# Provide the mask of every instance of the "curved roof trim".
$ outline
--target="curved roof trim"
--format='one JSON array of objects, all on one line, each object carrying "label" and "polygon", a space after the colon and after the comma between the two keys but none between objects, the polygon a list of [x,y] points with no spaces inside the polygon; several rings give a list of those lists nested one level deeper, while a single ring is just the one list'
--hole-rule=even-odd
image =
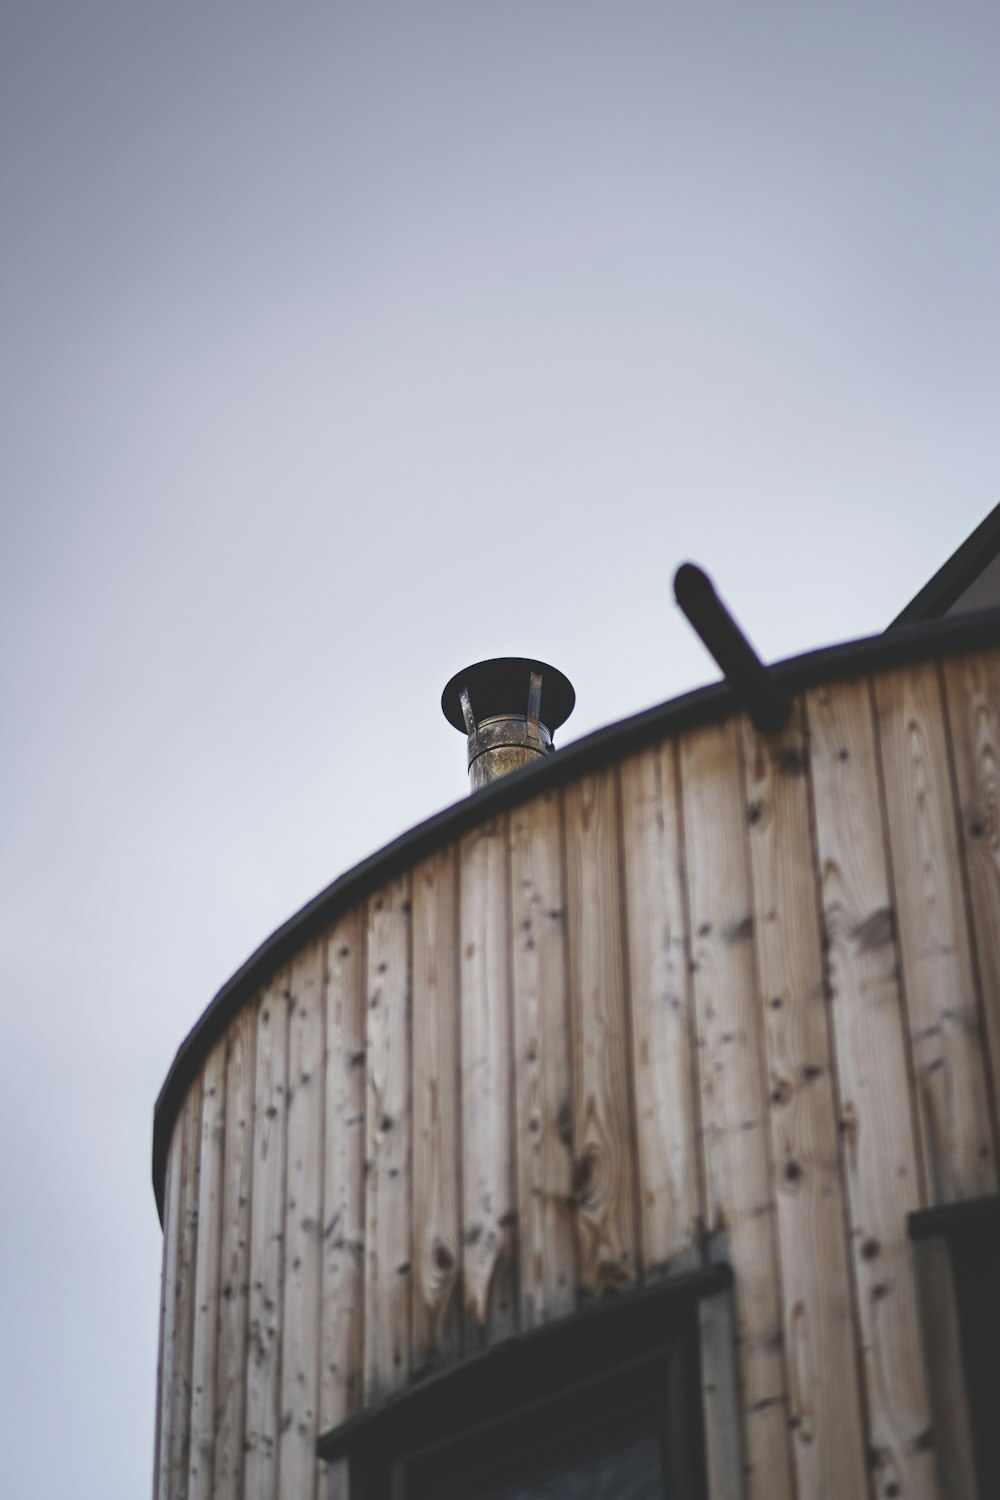
[{"label": "curved roof trim", "polygon": [[[161,1223],[167,1154],[174,1124],[190,1086],[205,1058],[235,1016],[270,977],[343,912],[356,906],[365,896],[442,845],[455,840],[476,825],[553,787],[599,768],[651,742],[724,718],[739,711],[729,685],[723,681],[691,692],[599,730],[461,800],[414,827],[336,879],[269,936],[221,988],[180,1045],[153,1108],[152,1181]],[[891,630],[887,634],[822,649],[783,661],[770,668],[786,692],[797,693],[819,684],[951,654],[1000,644],[1000,609]]]}]

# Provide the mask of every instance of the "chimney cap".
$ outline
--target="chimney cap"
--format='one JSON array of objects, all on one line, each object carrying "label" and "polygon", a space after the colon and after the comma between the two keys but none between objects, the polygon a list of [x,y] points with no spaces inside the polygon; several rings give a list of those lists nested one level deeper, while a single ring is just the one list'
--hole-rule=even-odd
[{"label": "chimney cap", "polygon": [[551,665],[535,660],[516,657],[490,659],[473,664],[455,674],[444,688],[441,701],[442,710],[448,722],[464,734],[468,732],[461,704],[461,690],[467,690],[477,725],[490,717],[527,717],[531,673],[540,674],[542,679],[541,703],[538,718],[552,734],[569,716],[575,704],[575,692],[568,678]]}]

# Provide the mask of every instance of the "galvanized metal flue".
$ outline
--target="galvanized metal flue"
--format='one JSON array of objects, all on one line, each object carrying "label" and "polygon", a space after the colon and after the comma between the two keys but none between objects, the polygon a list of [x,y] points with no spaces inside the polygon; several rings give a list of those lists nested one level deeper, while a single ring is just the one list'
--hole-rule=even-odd
[{"label": "galvanized metal flue", "polygon": [[472,792],[553,751],[553,733],[571,713],[576,697],[569,679],[546,663],[530,659],[510,657],[484,660],[462,670],[449,681],[442,695],[442,709],[450,724],[467,735],[467,761]]}]

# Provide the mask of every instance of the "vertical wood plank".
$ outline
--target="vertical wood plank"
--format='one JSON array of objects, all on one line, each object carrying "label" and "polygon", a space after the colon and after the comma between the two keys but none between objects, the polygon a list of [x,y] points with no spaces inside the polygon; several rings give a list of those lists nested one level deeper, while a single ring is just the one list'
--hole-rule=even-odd
[{"label": "vertical wood plank", "polygon": [[237,1500],[243,1494],[245,1371],[248,1343],[250,1209],[253,1156],[253,1111],[257,1006],[247,1006],[229,1027],[225,1042],[225,1090],[224,1165],[221,1208],[220,1295],[217,1361],[213,1500]]},{"label": "vertical wood plank", "polygon": [[769,1155],[767,1102],[764,1094],[761,1025],[756,1004],[751,896],[748,878],[744,806],[737,724],[732,721],[692,732],[681,741],[680,766],[692,944],[693,987],[699,1057],[709,1231],[727,1244],[735,1279],[743,1408],[747,1493],[753,1500],[793,1495],[788,1436],[788,1405],[774,1220],[774,1188]]},{"label": "vertical wood plank", "polygon": [[710,1500],[746,1500],[746,1462],[742,1444],[743,1439],[737,1370],[738,1360],[738,1333],[733,1294],[732,1290],[701,1300],[698,1309],[702,1380],[702,1407],[705,1430],[706,1473]]},{"label": "vertical wood plank", "polygon": [[171,1169],[177,1176],[172,1180],[168,1216],[172,1238],[167,1255],[167,1301],[164,1322],[163,1371],[158,1491],[163,1500],[187,1500],[191,1441],[192,1355],[200,1171],[201,1079],[190,1088],[175,1128]]},{"label": "vertical wood plank", "polygon": [[175,1375],[173,1383],[171,1421],[171,1443],[172,1499],[185,1500],[190,1461],[191,1427],[193,1329],[196,1285],[201,1161],[200,1152],[202,1085],[200,1081],[190,1089],[184,1112],[184,1180],[181,1198],[181,1235],[175,1291],[177,1299],[175,1353]]},{"label": "vertical wood plank", "polygon": [[214,1456],[216,1425],[216,1365],[219,1319],[222,1183],[225,1123],[225,1041],[218,1043],[205,1062],[202,1078],[202,1105],[199,1150],[199,1189],[192,1353],[191,1445],[188,1482],[189,1500],[210,1500],[213,1494]]},{"label": "vertical wood plank", "polygon": [[408,876],[403,876],[369,899],[366,965],[367,1021],[366,1191],[364,1341],[364,1389],[367,1402],[378,1399],[406,1383],[409,1372],[409,1316],[411,1257],[410,1168],[410,905]]},{"label": "vertical wood plank", "polygon": [[[176,1485],[176,1426],[178,1411],[176,1391],[184,1380],[187,1361],[185,1315],[190,1302],[185,1275],[185,1251],[188,1207],[187,1176],[191,1169],[187,1154],[190,1133],[189,1113],[195,1105],[190,1093],[175,1123],[167,1160],[164,1203],[164,1254],[161,1290],[161,1325],[156,1467],[154,1489],[157,1500],[172,1500]],[[192,1091],[200,1102],[200,1086]],[[186,1476],[186,1465],[180,1488]]]},{"label": "vertical wood plank", "polygon": [[699,1229],[703,1219],[697,1164],[698,1148],[691,1051],[692,1022],[681,868],[679,816],[675,746],[668,742],[625,760],[620,766],[628,960],[637,1123],[637,1157],[643,1257],[645,1268],[693,1265],[698,1256]]},{"label": "vertical wood plank", "polygon": [[513,1169],[510,1037],[511,1033],[508,950],[507,821],[501,818],[482,825],[460,841],[460,1017],[464,1343],[469,1350],[516,1330],[515,1259],[516,1202]]},{"label": "vertical wood plank", "polygon": [[278,1495],[278,1452],[283,1272],[284,1209],[287,1111],[286,1107],[288,1032],[288,973],[283,971],[266,986],[257,1007],[255,1061],[251,1227],[246,1378],[244,1492],[247,1500],[275,1500]]},{"label": "vertical wood plank", "polygon": [[814,690],[807,698],[814,785],[818,866],[820,875],[851,1232],[870,1426],[869,1449],[877,1493],[911,1497],[936,1494],[915,1285],[906,1224],[907,1213],[920,1205],[920,1166],[913,1128],[894,931],[883,842],[874,733],[868,684],[860,681]]},{"label": "vertical wood plank", "polygon": [[411,1338],[411,1366],[414,1373],[457,1354],[461,1348],[461,1313],[458,1284],[460,1253],[458,1085],[458,1010],[457,853],[451,846],[432,855],[413,871],[413,1239],[414,1261]]},{"label": "vertical wood plank", "polygon": [[[367,1035],[366,1031],[365,914],[357,910],[340,917],[326,939],[324,1115],[325,1119],[321,1320],[320,1432],[325,1432],[359,1409],[362,1400],[364,1349],[363,1341]],[[326,1466],[320,1477],[326,1500],[350,1500],[347,1459]]]},{"label": "vertical wood plank", "polygon": [[324,944],[315,942],[292,962],[290,978],[284,1248],[284,1266],[279,1473],[282,1494],[302,1500],[315,1500],[318,1472],[315,1446],[318,1433],[320,1310],[324,1117]]},{"label": "vertical wood plank", "polygon": [[165,1346],[168,1333],[168,1303],[173,1302],[167,1290],[172,1284],[176,1254],[174,1226],[176,1222],[176,1209],[174,1205],[177,1189],[177,1164],[171,1141],[168,1145],[165,1163],[161,1217],[162,1239],[158,1351],[157,1364],[153,1478],[152,1492],[153,1500],[157,1500],[161,1492],[161,1452],[164,1438],[165,1356]]},{"label": "vertical wood plank", "polygon": [[904,988],[910,1023],[923,1149],[931,1201],[948,1201],[995,1191],[996,1179],[983,1044],[980,1032],[954,816],[941,693],[935,664],[925,664],[878,677],[876,696]]},{"label": "vertical wood plank", "polygon": [[570,1201],[572,1189],[572,1113],[565,954],[565,908],[559,793],[550,792],[510,814],[510,863],[512,947],[512,1000],[514,1017],[516,1121],[521,1329],[527,1329],[572,1311],[576,1300],[575,1248]]},{"label": "vertical wood plank", "polygon": [[820,931],[813,874],[807,752],[799,709],[783,734],[765,738],[743,725],[745,793],[750,846],[757,975],[768,1077],[771,1153],[775,1174],[792,1449],[801,1500],[864,1495],[868,1487],[858,1350],[854,1333],[835,1103]]},{"label": "vertical wood plank", "polygon": [[573,1192],[581,1290],[591,1295],[632,1282],[637,1274],[634,1159],[635,1145],[630,1088],[631,1049],[628,1026],[620,870],[617,784],[614,769],[582,779],[565,790],[564,807],[567,884],[567,917],[572,1047],[574,1158]]},{"label": "vertical wood plank", "polygon": [[1000,652],[988,651],[970,657],[946,660],[942,665],[951,730],[961,825],[961,835],[980,987],[980,1007],[988,1051],[993,1107],[1000,1082]]},{"label": "vertical wood plank", "polygon": [[345,1458],[322,1466],[321,1471],[321,1493],[325,1500],[351,1500],[349,1461]]},{"label": "vertical wood plank", "polygon": [[353,911],[338,919],[326,940],[325,1107],[321,1355],[320,1431],[330,1430],[359,1408],[362,1396],[364,1279],[363,1274],[365,1203],[364,1187],[367,1041],[366,1035],[365,930],[361,912]]}]

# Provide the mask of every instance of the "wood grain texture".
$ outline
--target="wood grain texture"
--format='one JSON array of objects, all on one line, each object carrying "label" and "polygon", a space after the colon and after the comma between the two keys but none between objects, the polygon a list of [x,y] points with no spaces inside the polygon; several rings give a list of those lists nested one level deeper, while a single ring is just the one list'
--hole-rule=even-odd
[{"label": "wood grain texture", "polygon": [[465,1348],[472,1350],[516,1330],[516,1200],[513,1173],[511,1040],[506,819],[489,821],[460,842],[460,1039],[462,1166],[462,1232]]},{"label": "wood grain texture", "polygon": [[789,1416],[774,1217],[774,1181],[769,1158],[768,1105],[764,1090],[763,1038],[756,999],[751,894],[747,865],[746,826],[737,723],[732,722],[693,732],[682,740],[680,761],[692,950],[693,988],[697,1029],[709,1231],[727,1244],[736,1280],[747,1493],[752,1499],[793,1495],[788,1436]]},{"label": "wood grain texture", "polygon": [[515,1082],[521,1327],[525,1330],[572,1311],[576,1302],[577,1275],[572,1213],[572,1109],[566,961],[565,903],[559,794],[552,791],[510,814],[510,859]]},{"label": "wood grain texture", "polygon": [[460,1143],[458,1117],[458,985],[457,854],[451,846],[425,860],[413,873],[413,1271],[411,1330],[411,1366],[415,1372],[458,1355],[461,1348],[460,1261]]},{"label": "wood grain texture", "polygon": [[759,1002],[768,1078],[771,1154],[775,1175],[778,1232],[781,1260],[782,1314],[789,1387],[789,1417],[798,1493],[802,1500],[864,1495],[868,1484],[857,1342],[854,1331],[821,939],[813,873],[807,751],[799,708],[782,734],[762,737],[743,724],[744,785],[751,858],[753,918]]},{"label": "wood grain texture", "polygon": [[1000,652],[991,651],[974,657],[944,661],[943,675],[948,705],[961,824],[961,847],[965,867],[979,981],[981,1022],[987,1042],[994,1111],[1000,1080]]},{"label": "wood grain texture", "polygon": [[354,911],[338,919],[326,939],[325,1052],[324,1083],[325,1102],[321,1337],[320,1430],[326,1432],[360,1407],[362,1397],[363,1345],[367,1033],[366,1029],[365,928],[363,913]]},{"label": "wood grain texture", "polygon": [[176,1205],[175,1200],[179,1185],[178,1165],[172,1142],[168,1144],[164,1169],[162,1209],[162,1240],[159,1323],[154,1433],[153,1500],[159,1500],[162,1491],[161,1470],[161,1456],[165,1434],[164,1421],[167,1388],[165,1362],[168,1308],[172,1301],[172,1289],[176,1257],[175,1244]]},{"label": "wood grain texture", "polygon": [[165,1318],[163,1405],[161,1409],[161,1424],[159,1493],[170,1500],[187,1500],[191,1442],[192,1353],[198,1226],[202,1079],[190,1088],[177,1124],[172,1152],[176,1151],[178,1181],[175,1190],[173,1227],[172,1270],[169,1285],[171,1294]]},{"label": "wood grain texture", "polygon": [[348,1460],[343,1458],[321,1466],[320,1485],[320,1492],[324,1500],[351,1500],[349,1465]]},{"label": "wood grain texture", "polygon": [[369,899],[366,962],[367,1025],[366,1188],[364,1343],[364,1388],[366,1401],[377,1400],[405,1384],[409,1375],[411,1248],[410,1175],[411,1164],[410,1063],[410,901],[408,876],[402,876]]},{"label": "wood grain texture", "polygon": [[909,1016],[923,1148],[931,1200],[939,1203],[990,1192],[997,1187],[989,1099],[962,884],[942,702],[936,666],[926,664],[879,677],[875,688],[905,996]]},{"label": "wood grain texture", "polygon": [[876,1494],[912,1497],[936,1494],[927,1393],[922,1368],[918,1310],[906,1224],[906,1213],[920,1206],[920,1164],[912,1117],[901,994],[898,987],[895,918],[889,895],[869,686],[861,682],[816,690],[807,696],[816,820],[816,834],[840,1100],[840,1120],[870,1428],[868,1440]]},{"label": "wood grain texture", "polygon": [[813,689],[782,734],[761,739],[742,721],[691,730],[488,820],[341,916],[230,1023],[180,1110],[166,1164],[155,1500],[349,1500],[345,1466],[316,1466],[315,1437],[431,1370],[546,1321],[572,1315],[581,1301],[716,1254],[733,1264],[734,1295],[701,1308],[703,1397],[712,1500],[868,1500],[974,1494],[949,1265],[935,1241],[909,1244],[905,1217],[917,1207],[996,1191],[996,1084],[1000,1058],[1000,651]]},{"label": "wood grain texture", "polygon": [[568,940],[572,1046],[574,1163],[573,1192],[581,1290],[590,1295],[631,1284],[637,1273],[635,1177],[635,1140],[630,1083],[631,1049],[628,1025],[616,776],[614,768],[571,785],[564,793]]},{"label": "wood grain texture", "polygon": [[251,1211],[248,1322],[246,1367],[244,1492],[247,1500],[277,1500],[282,1320],[284,1213],[287,1114],[286,1107],[289,991],[287,970],[274,978],[264,990],[257,1006],[253,1128],[253,1187]]},{"label": "wood grain texture", "polygon": [[184,1273],[186,1224],[186,1186],[192,1163],[185,1156],[191,1132],[189,1117],[192,1110],[200,1101],[200,1082],[190,1093],[176,1121],[167,1159],[164,1201],[164,1256],[161,1289],[161,1320],[156,1461],[154,1476],[154,1494],[157,1500],[172,1500],[173,1495],[186,1489],[187,1467],[179,1477],[176,1467],[175,1427],[181,1406],[180,1392],[188,1379],[189,1331],[185,1326],[185,1314],[190,1304]]},{"label": "wood grain texture", "polygon": [[698,1169],[697,1115],[693,1090],[692,1038],[693,1025],[681,865],[681,844],[675,746],[669,742],[624,761],[620,768],[628,961],[637,1124],[637,1151],[643,1260],[646,1270],[676,1268],[696,1263],[700,1228],[704,1218]]},{"label": "wood grain texture", "polygon": [[213,1500],[237,1500],[242,1495],[245,1385],[244,1370],[247,1352],[249,1281],[250,1200],[253,1157],[253,1100],[255,1065],[256,1006],[248,1006],[231,1025],[225,1038],[225,1093],[224,1160],[221,1202],[219,1324],[218,1329]]},{"label": "wood grain texture", "polygon": [[324,1026],[325,952],[323,943],[314,943],[292,961],[290,977],[284,1247],[284,1267],[279,1470],[282,1495],[294,1495],[297,1500],[315,1500],[318,1472],[315,1445],[318,1434],[321,1260],[322,1254],[324,1107]]},{"label": "wood grain texture", "polygon": [[709,1500],[745,1500],[747,1468],[743,1446],[743,1434],[738,1373],[738,1333],[734,1295],[731,1290],[702,1300],[698,1308],[706,1473]]},{"label": "wood grain texture", "polygon": [[218,1043],[209,1055],[202,1074],[202,1101],[199,1149],[199,1195],[195,1263],[194,1320],[192,1347],[192,1384],[191,1439],[188,1484],[189,1500],[211,1500],[214,1488],[214,1455],[216,1424],[216,1373],[220,1288],[221,1216],[223,1185],[225,1117],[225,1042]]}]

